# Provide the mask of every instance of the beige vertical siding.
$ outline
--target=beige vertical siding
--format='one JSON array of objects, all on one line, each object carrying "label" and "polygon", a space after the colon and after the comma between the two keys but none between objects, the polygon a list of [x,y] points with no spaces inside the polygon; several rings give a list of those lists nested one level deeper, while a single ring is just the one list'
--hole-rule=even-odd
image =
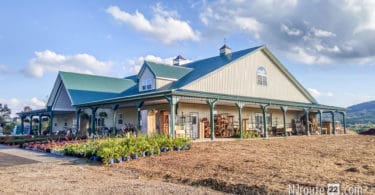
[{"label": "beige vertical siding", "polygon": [[[303,94],[269,58],[264,52],[260,50],[250,55],[244,57],[226,66],[221,69],[211,73],[201,79],[197,80],[183,88],[183,89],[208,92],[243,96],[273,99],[309,103],[310,102]],[[257,85],[256,73],[258,67],[263,66],[267,72],[267,78],[268,86],[263,86]]]},{"label": "beige vertical siding", "polygon": [[156,88],[158,89],[166,86],[171,84],[173,81],[169,80],[161,79],[156,79]]},{"label": "beige vertical siding", "polygon": [[[134,107],[127,107],[125,108],[120,108],[117,110],[116,123],[116,128],[123,128],[125,124],[129,124],[128,123],[135,125],[137,124],[137,109]],[[118,122],[119,118],[119,114],[123,114],[123,124],[119,124]]]}]

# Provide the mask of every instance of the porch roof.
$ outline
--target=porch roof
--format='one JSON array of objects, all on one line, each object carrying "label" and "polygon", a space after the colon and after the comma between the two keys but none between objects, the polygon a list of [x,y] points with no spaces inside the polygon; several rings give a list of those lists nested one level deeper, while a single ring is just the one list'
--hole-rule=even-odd
[{"label": "porch roof", "polygon": [[288,101],[283,100],[269,99],[253,97],[236,96],[232,95],[212,93],[196,91],[192,91],[179,89],[180,90],[169,90],[148,92],[143,94],[137,95],[132,95],[120,98],[117,98],[100,101],[91,102],[78,105],[76,106],[81,107],[85,107],[97,105],[117,104],[117,103],[129,101],[141,101],[146,100],[150,98],[162,98],[172,95],[184,97],[192,97],[209,99],[228,100],[226,101],[240,102],[262,104],[281,106],[286,106],[312,109],[328,111],[337,111],[339,112],[346,111],[346,108],[331,106],[324,105],[315,103],[307,103]]},{"label": "porch roof", "polygon": [[[20,112],[16,114],[20,116],[21,117],[34,116],[38,116],[40,115],[45,116],[49,116],[51,114],[51,110],[47,108],[43,109],[33,110],[26,112]],[[56,114],[63,114],[72,113],[75,111],[58,110],[54,110],[53,113]]]}]

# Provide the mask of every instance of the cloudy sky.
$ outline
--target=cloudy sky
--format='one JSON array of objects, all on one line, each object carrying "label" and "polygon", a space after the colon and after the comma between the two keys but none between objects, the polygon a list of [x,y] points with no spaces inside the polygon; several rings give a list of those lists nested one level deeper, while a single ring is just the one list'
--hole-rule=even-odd
[{"label": "cloudy sky", "polygon": [[0,6],[0,102],[8,104],[16,113],[27,105],[35,109],[43,107],[47,99],[59,70],[122,77],[136,73],[144,59],[160,62],[171,63],[171,59],[179,54],[190,60],[195,60],[218,55],[218,50],[225,41],[235,51],[265,44],[303,85],[315,96],[319,103],[340,106],[347,106],[361,102],[375,99],[375,90],[371,87],[375,80],[375,11],[375,1],[357,0],[323,0],[300,1],[296,0],[255,0],[250,2],[244,0],[222,1],[104,1],[97,0],[85,1],[70,0],[66,1],[32,1],[2,0]]}]

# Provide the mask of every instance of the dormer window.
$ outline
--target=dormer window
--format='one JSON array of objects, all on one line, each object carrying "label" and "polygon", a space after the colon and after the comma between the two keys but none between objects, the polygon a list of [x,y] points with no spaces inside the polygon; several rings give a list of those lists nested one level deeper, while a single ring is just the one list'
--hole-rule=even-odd
[{"label": "dormer window", "polygon": [[151,90],[152,88],[152,80],[150,79],[146,80],[142,80],[141,86],[142,90]]},{"label": "dormer window", "polygon": [[265,68],[261,66],[261,68],[260,66],[257,70],[257,84],[263,86],[267,86],[267,73]]}]

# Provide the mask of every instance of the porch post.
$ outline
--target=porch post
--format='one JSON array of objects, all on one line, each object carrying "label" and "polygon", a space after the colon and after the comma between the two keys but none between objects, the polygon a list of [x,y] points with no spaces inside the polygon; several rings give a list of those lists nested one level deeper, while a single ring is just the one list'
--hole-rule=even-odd
[{"label": "porch post", "polygon": [[39,118],[38,131],[38,135],[41,135],[41,131],[42,121],[42,116],[40,113]]},{"label": "porch post", "polygon": [[306,132],[307,136],[310,136],[309,121],[309,109],[308,108],[304,108],[305,114],[306,125],[305,123]]},{"label": "porch post", "polygon": [[319,115],[319,120],[320,130],[320,134],[321,136],[323,132],[322,131],[322,118],[323,110],[320,110],[318,111]]},{"label": "porch post", "polygon": [[242,110],[244,106],[244,103],[242,102],[237,102],[236,105],[238,109],[239,119],[239,123],[240,135],[240,139],[244,138],[243,137],[243,131],[242,116]]},{"label": "porch post", "polygon": [[176,106],[177,102],[178,104],[179,98],[175,96],[167,96],[164,98],[166,98],[169,104],[170,112],[169,126],[170,132],[170,137],[174,138],[175,136],[175,118]]},{"label": "porch post", "polygon": [[335,115],[334,111],[331,111],[332,121],[333,134],[336,135],[337,134],[336,130],[335,119]]},{"label": "porch post", "polygon": [[286,115],[288,107],[286,106],[282,106],[279,108],[281,108],[283,115],[283,124],[284,132],[284,136],[287,136],[287,132],[286,121]]},{"label": "porch post", "polygon": [[92,136],[95,132],[95,118],[96,112],[98,108],[99,107],[93,107],[91,108],[92,112],[91,119],[90,136]]},{"label": "porch post", "polygon": [[33,133],[34,133],[33,130],[33,115],[30,115],[30,136],[32,132]]},{"label": "porch post", "polygon": [[21,118],[21,131],[23,135],[24,133],[24,122],[25,116],[22,115]]},{"label": "porch post", "polygon": [[117,135],[116,120],[117,110],[119,106],[117,103],[116,105],[112,105],[112,107],[111,107],[113,111],[113,127],[115,135]]},{"label": "porch post", "polygon": [[262,105],[261,106],[263,117],[263,136],[264,138],[268,138],[267,123],[267,117],[266,113],[268,105],[264,105],[266,104]]},{"label": "porch post", "polygon": [[50,134],[54,133],[53,132],[53,119],[54,115],[53,117],[53,111],[51,111],[50,114]]},{"label": "porch post", "polygon": [[79,108],[77,109],[75,115],[76,113],[76,130],[75,135],[77,138],[78,134],[79,130],[80,132],[80,115],[82,110]]},{"label": "porch post", "polygon": [[343,122],[344,134],[346,134],[346,112],[341,112],[343,118]]},{"label": "porch post", "polygon": [[211,136],[211,140],[214,140],[215,138],[215,131],[214,127],[215,129],[214,118],[214,111],[215,105],[218,99],[208,99],[207,102],[208,106],[209,104],[210,110],[210,124]]},{"label": "porch post", "polygon": [[136,128],[137,126],[137,131],[140,130],[141,126],[141,108],[143,105],[144,101],[137,101],[136,103],[135,101],[135,105],[137,109],[137,123]]}]

